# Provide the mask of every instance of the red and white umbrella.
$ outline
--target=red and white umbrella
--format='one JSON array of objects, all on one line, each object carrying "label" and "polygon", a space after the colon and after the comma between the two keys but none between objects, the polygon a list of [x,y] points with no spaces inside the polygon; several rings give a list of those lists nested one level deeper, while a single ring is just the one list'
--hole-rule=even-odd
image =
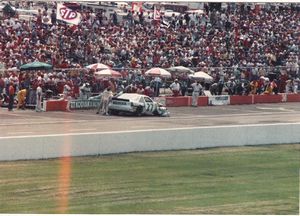
[{"label": "red and white umbrella", "polygon": [[168,68],[168,71],[175,73],[182,73],[192,74],[196,73],[192,70],[186,67],[182,66],[176,66]]},{"label": "red and white umbrella", "polygon": [[119,72],[115,71],[111,69],[106,69],[104,70],[103,70],[95,72],[96,79],[97,78],[102,78],[107,77],[118,78],[122,77],[122,74]]},{"label": "red and white umbrella", "polygon": [[93,69],[97,71],[98,70],[110,69],[110,67],[104,64],[100,63],[96,63],[94,64],[93,64],[86,66],[86,68]]},{"label": "red and white umbrella", "polygon": [[150,76],[154,76],[167,77],[171,77],[171,73],[164,69],[160,68],[153,68],[145,72],[145,75]]}]

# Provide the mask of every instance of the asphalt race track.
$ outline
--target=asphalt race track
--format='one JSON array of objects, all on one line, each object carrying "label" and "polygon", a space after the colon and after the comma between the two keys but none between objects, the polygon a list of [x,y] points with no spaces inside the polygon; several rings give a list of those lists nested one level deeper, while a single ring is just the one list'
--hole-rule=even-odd
[{"label": "asphalt race track", "polygon": [[78,133],[96,132],[125,131],[136,131],[146,129],[186,128],[205,126],[237,125],[258,124],[295,123],[300,122],[300,103],[278,103],[276,104],[233,105],[223,106],[191,107],[169,107],[170,117],[166,117],[144,116],[140,117],[130,116],[110,116],[96,115],[96,110],[80,110],[69,112],[44,112],[38,113],[33,110],[15,110],[9,113],[6,108],[0,108],[0,137],[30,136],[39,135]]}]

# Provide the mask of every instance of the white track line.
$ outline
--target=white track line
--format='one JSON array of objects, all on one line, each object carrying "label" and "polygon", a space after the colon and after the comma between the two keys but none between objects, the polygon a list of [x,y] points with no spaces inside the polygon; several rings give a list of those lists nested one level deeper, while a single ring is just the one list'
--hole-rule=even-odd
[{"label": "white track line", "polygon": [[71,132],[82,131],[95,131],[98,129],[94,128],[86,128],[82,129],[78,128],[79,129],[72,129],[68,130]]}]

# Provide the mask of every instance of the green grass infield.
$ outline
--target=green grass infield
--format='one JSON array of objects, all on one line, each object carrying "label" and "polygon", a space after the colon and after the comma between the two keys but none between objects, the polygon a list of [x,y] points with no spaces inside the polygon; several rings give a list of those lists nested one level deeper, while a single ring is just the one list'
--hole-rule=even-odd
[{"label": "green grass infield", "polygon": [[113,214],[229,214],[299,214],[299,193],[300,143],[291,145],[274,145],[264,146],[215,148],[196,150],[153,152],[85,157],[62,158],[58,159],[5,162],[0,162],[0,213],[40,213]]}]

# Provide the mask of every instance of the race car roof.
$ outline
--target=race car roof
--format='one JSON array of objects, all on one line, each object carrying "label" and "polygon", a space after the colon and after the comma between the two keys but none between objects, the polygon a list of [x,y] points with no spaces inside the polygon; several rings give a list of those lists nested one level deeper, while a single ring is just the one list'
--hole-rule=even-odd
[{"label": "race car roof", "polygon": [[131,101],[139,101],[140,99],[143,95],[134,93],[126,93],[122,94],[116,98],[125,99],[129,99]]}]

